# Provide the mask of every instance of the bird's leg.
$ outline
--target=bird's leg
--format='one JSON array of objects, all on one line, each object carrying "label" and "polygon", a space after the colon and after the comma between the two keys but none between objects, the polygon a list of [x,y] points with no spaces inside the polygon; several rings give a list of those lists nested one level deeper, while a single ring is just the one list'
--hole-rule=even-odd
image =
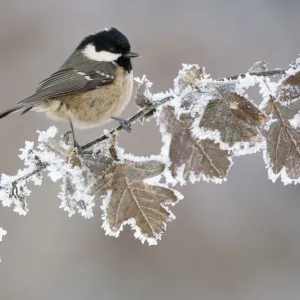
[{"label": "bird's leg", "polygon": [[74,148],[77,148],[80,155],[83,155],[83,151],[81,146],[80,145],[76,140],[73,126],[72,122],[69,118],[69,123],[70,125],[73,138],[74,144]]},{"label": "bird's leg", "polygon": [[118,117],[110,117],[113,119],[119,122],[119,124],[123,129],[129,133],[132,131],[131,124],[126,120],[122,118]]}]

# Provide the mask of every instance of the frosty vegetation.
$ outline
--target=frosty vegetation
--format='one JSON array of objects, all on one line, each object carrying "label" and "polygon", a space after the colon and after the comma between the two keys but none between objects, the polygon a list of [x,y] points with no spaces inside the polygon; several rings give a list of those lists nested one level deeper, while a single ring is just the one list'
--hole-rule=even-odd
[{"label": "frosty vegetation", "polygon": [[[118,237],[124,226],[129,223],[136,238],[151,245],[156,244],[166,229],[166,223],[176,218],[169,209],[184,197],[174,187],[194,183],[200,180],[216,183],[225,181],[236,156],[251,154],[262,150],[269,177],[273,182],[279,179],[285,184],[298,184],[300,180],[300,58],[285,70],[277,69],[268,71],[265,62],[256,62],[247,73],[222,79],[212,79],[205,69],[196,65],[184,65],[175,79],[173,89],[166,93],[151,94],[151,82],[145,77],[136,80],[138,84],[135,101],[139,111],[127,121],[131,123],[156,118],[162,139],[161,153],[147,157],[139,157],[128,153],[117,145],[117,137],[122,127],[117,128],[93,141],[83,146],[84,154],[79,156],[77,149],[72,147],[73,143],[69,134],[59,137],[56,127],[51,127],[45,132],[38,132],[37,143],[25,142],[25,147],[21,149],[19,157],[24,163],[24,167],[13,176],[2,174],[0,180],[0,201],[4,207],[12,207],[15,212],[24,215],[28,212],[27,200],[31,193],[28,184],[41,185],[46,174],[53,182],[59,182],[61,189],[58,196],[61,200],[61,208],[71,216],[77,212],[86,218],[92,218],[95,205],[101,206],[104,231],[109,235]],[[262,100],[258,107],[247,94],[248,88],[258,86]],[[0,227],[0,240],[6,232]]]}]

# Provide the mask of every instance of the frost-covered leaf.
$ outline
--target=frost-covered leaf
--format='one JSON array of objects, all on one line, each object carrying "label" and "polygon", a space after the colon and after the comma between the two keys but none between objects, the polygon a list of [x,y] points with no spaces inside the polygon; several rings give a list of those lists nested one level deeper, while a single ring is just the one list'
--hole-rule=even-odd
[{"label": "frost-covered leaf", "polygon": [[135,237],[140,238],[143,243],[146,239],[149,244],[155,244],[166,228],[166,222],[172,220],[174,217],[170,211],[164,206],[168,204],[175,204],[178,200],[176,194],[170,189],[160,186],[149,185],[144,182],[145,179],[154,177],[161,174],[164,171],[165,165],[158,161],[153,160],[136,162],[125,160],[123,162],[113,165],[107,173],[97,181],[94,187],[94,193],[97,197],[106,196],[103,207],[104,213],[104,227],[107,233],[117,237],[125,224],[130,224],[135,231]]},{"label": "frost-covered leaf", "polygon": [[152,84],[146,77],[147,76],[144,76],[140,79],[134,79],[139,83],[138,85],[136,93],[134,100],[135,103],[138,107],[143,108],[150,104],[151,102],[152,95],[150,91]]},{"label": "frost-covered leaf", "polygon": [[285,184],[294,183],[298,183],[300,180],[300,131],[293,128],[289,126],[282,126],[281,122],[276,122],[271,125],[267,135],[267,158],[269,166],[272,172],[270,173],[272,181],[275,181],[280,175],[282,180]]},{"label": "frost-covered leaf", "polygon": [[282,80],[277,88],[276,95],[276,99],[281,102],[285,104],[288,103],[295,101],[300,101],[300,59],[298,58],[295,63],[292,64],[286,72],[287,76]]},{"label": "frost-covered leaf", "polygon": [[252,153],[259,149],[262,143],[262,136],[258,127],[266,123],[267,119],[266,115],[256,107],[253,103],[242,96],[232,92],[226,93],[219,93],[219,99],[212,100],[207,104],[200,122],[200,127],[204,129],[212,132],[216,131],[220,133],[220,141],[228,145],[228,149],[233,150],[237,155]]},{"label": "frost-covered leaf", "polygon": [[209,139],[200,139],[195,136],[192,131],[192,126],[195,120],[190,114],[181,114],[179,118],[176,115],[173,107],[168,106],[162,109],[159,118],[162,134],[170,137],[168,148],[167,150],[171,163],[170,169],[171,169],[172,176],[182,183],[184,183],[189,180],[193,182],[200,179],[209,180],[217,182],[224,180],[231,165],[231,161],[228,151],[220,149],[220,145],[214,141]]},{"label": "frost-covered leaf", "polygon": [[289,107],[282,105],[272,96],[270,96],[270,100],[266,109],[267,112],[271,117],[263,133],[266,137],[267,146],[264,152],[264,159],[269,169],[268,171],[270,179],[275,182],[280,177],[284,184],[296,183],[300,182],[300,132],[296,127],[298,126],[292,127],[295,116],[295,111],[289,109]]},{"label": "frost-covered leaf", "polygon": [[177,77],[174,81],[176,93],[181,92],[188,88],[198,87],[199,82],[203,79],[208,77],[209,76],[205,74],[205,68],[199,66],[195,64],[190,65],[184,64],[183,65],[183,69],[179,71],[179,73]]},{"label": "frost-covered leaf", "polygon": [[288,103],[296,101],[300,102],[300,72],[299,72],[294,75],[291,75],[284,79],[281,85],[277,88],[277,92],[276,96],[279,101],[283,103]]},{"label": "frost-covered leaf", "polygon": [[264,112],[269,116],[277,116],[278,112],[277,109],[281,110],[280,111],[280,113],[285,120],[290,120],[296,116],[300,109],[300,101],[298,101],[282,104],[282,102],[276,102],[276,106],[274,106],[273,102],[271,97],[269,97],[269,101],[267,103],[266,107],[264,108]]},{"label": "frost-covered leaf", "polygon": [[262,71],[266,71],[267,70],[267,66],[268,62],[264,61],[259,61],[255,63],[250,67],[249,72],[252,73],[257,73]]},{"label": "frost-covered leaf", "polygon": [[94,198],[92,192],[97,179],[102,177],[109,168],[113,165],[114,161],[112,158],[101,154],[85,154],[83,158],[71,152],[69,161],[71,160],[77,162],[77,164],[71,164],[71,168],[66,168],[63,178],[63,183],[61,186],[62,192],[58,195],[62,202],[60,207],[69,213],[69,216],[73,215],[77,210],[83,217],[89,218],[93,216]]}]

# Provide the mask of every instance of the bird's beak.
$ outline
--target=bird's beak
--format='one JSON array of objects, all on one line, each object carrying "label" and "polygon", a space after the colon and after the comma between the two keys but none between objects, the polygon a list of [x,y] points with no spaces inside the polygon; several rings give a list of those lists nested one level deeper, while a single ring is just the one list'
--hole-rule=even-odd
[{"label": "bird's beak", "polygon": [[131,52],[129,52],[125,54],[124,53],[123,57],[128,58],[133,58],[141,56],[137,53]]}]

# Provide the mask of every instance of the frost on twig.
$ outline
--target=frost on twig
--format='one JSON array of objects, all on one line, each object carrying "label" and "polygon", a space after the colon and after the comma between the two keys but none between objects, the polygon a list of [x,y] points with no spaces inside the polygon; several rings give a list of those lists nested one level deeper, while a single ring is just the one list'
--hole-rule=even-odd
[{"label": "frost on twig", "polygon": [[[77,212],[86,218],[92,218],[96,204],[102,208],[103,228],[107,234],[117,237],[127,223],[133,228],[135,237],[149,244],[156,244],[166,229],[166,223],[175,218],[169,208],[183,198],[173,187],[177,184],[185,184],[203,180],[218,183],[225,181],[235,156],[250,154],[263,150],[270,178],[274,181],[280,177],[284,183],[300,183],[300,61],[299,59],[286,70],[278,69],[268,71],[266,62],[257,62],[246,73],[213,80],[204,68],[197,65],[183,65],[174,81],[174,87],[169,92],[156,94],[151,92],[152,83],[145,77],[136,80],[138,85],[134,101],[138,108],[137,113],[127,120],[130,125],[155,116],[161,134],[162,144],[160,154],[147,157],[137,157],[132,154],[124,154],[124,150],[117,146],[117,135],[123,130],[121,126],[106,132],[101,136],[83,146],[84,153],[81,157],[66,136],[58,139],[56,127],[51,127],[45,132],[39,132],[38,143],[26,142],[19,156],[24,162],[24,168],[14,176],[2,174],[0,178],[0,200],[3,206],[13,206],[15,211],[23,215],[28,212],[27,200],[32,188],[29,184],[40,185],[46,174],[53,182],[60,181],[61,189],[58,196],[61,200],[61,208],[71,216]],[[261,104],[257,107],[247,94],[247,90],[254,85],[259,85],[262,98]],[[281,77],[278,82],[269,80],[271,76]]]}]

